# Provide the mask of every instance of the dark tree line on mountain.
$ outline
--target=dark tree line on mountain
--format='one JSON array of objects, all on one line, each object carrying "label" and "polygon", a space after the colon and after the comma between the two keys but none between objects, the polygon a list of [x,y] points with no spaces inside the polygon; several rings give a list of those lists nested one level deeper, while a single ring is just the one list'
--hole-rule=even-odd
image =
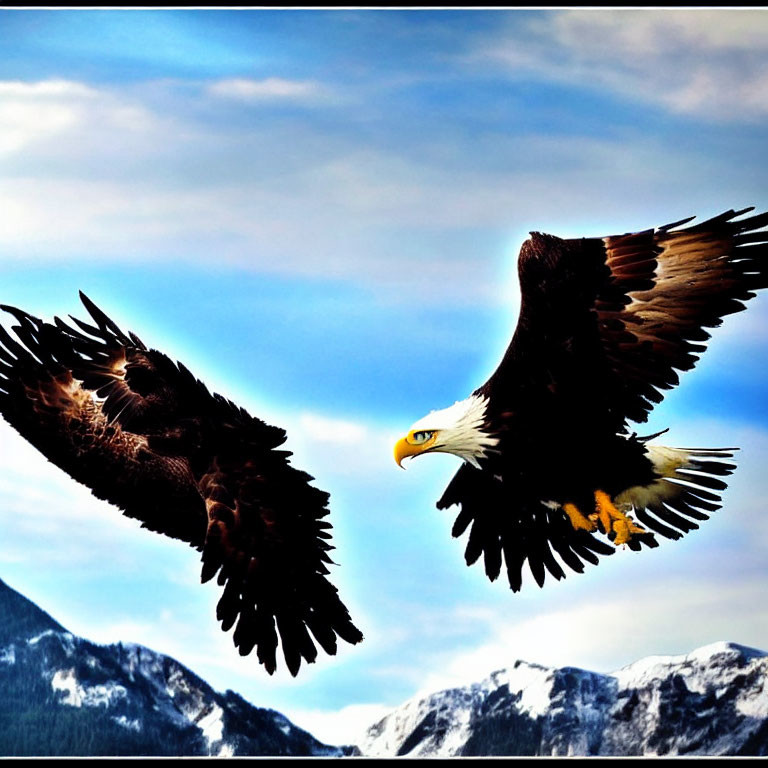
[{"label": "dark tree line on mountain", "polygon": [[154,728],[151,723],[144,723],[139,733],[115,721],[105,707],[76,707],[62,706],[56,701],[63,697],[64,692],[54,690],[49,682],[40,675],[39,670],[31,669],[25,665],[7,665],[2,676],[3,694],[0,698],[0,756],[133,756],[148,755],[173,756],[183,754],[204,756],[207,752],[200,730],[192,726],[178,732],[171,733],[160,723]]}]

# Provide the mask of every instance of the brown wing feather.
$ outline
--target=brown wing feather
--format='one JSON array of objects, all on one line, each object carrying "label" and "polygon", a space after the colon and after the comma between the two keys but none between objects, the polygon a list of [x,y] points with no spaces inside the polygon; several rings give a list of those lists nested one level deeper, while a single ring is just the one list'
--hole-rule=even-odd
[{"label": "brown wing feather", "polygon": [[331,524],[326,523],[328,494],[310,485],[313,478],[288,464],[289,452],[275,449],[285,441],[285,432],[256,418],[223,397],[212,393],[184,367],[145,345],[134,334],[125,334],[81,293],[95,326],[72,318],[76,328],[56,318],[54,325],[45,323],[20,310],[2,306],[19,321],[13,328],[21,344],[0,326],[0,411],[9,423],[59,467],[150,529],[185,541],[202,551],[204,582],[217,573],[224,590],[217,612],[226,631],[238,620],[233,639],[243,656],[253,649],[270,674],[275,670],[278,635],[290,673],[297,674],[302,658],[311,663],[318,655],[307,628],[328,653],[336,653],[336,635],[353,644],[363,639],[326,575]]},{"label": "brown wing feather", "polygon": [[236,622],[234,641],[244,656],[256,645],[259,659],[270,672],[274,670],[277,639],[274,627],[275,621],[283,640],[283,653],[290,671],[296,675],[302,658],[313,662],[317,653],[310,632],[327,653],[336,653],[336,634],[353,644],[362,639],[339,598],[336,588],[326,579],[331,525],[326,522],[328,495],[309,484],[310,476],[290,466],[285,459],[286,453],[273,451],[268,455],[256,445],[245,451],[221,450],[200,479],[209,519],[203,556],[203,580],[211,579],[218,571],[218,581],[226,587],[216,613],[226,630]]},{"label": "brown wing feather", "polygon": [[694,368],[709,336],[705,329],[719,326],[724,316],[745,309],[744,302],[755,296],[753,291],[768,286],[768,231],[758,231],[768,223],[768,213],[737,220],[746,211],[731,211],[687,229],[675,229],[677,224],[643,232],[604,239],[605,262],[610,271],[610,282],[602,288],[595,303],[604,351],[615,377],[615,393],[625,417],[633,421],[644,422],[654,404],[663,399],[660,391],[678,384],[677,372]]},{"label": "brown wing feather", "polygon": [[[95,496],[118,506],[127,516],[140,520],[143,527],[195,544],[202,543],[205,530],[205,509],[186,460],[177,456],[164,456],[151,449],[148,436],[128,430],[105,410],[106,401],[94,397],[94,392],[72,375],[73,361],[81,368],[88,361],[78,357],[61,331],[15,309],[2,307],[15,314],[20,324],[13,327],[26,346],[17,343],[0,325],[0,412],[13,427],[51,461],[75,479],[90,488]],[[123,349],[120,355],[113,349],[106,360],[130,356],[131,350]],[[115,375],[112,364],[99,361],[93,365]],[[178,508],[185,510],[180,516],[172,511]]]},{"label": "brown wing feather", "polygon": [[768,213],[737,219],[752,208],[736,212],[732,210],[699,224],[680,229],[689,219],[659,228],[617,236],[568,240],[536,233],[522,247],[519,260],[522,301],[517,329],[499,365],[487,382],[475,391],[492,397],[497,410],[519,410],[521,398],[537,397],[533,387],[557,389],[564,397],[571,384],[581,413],[588,419],[600,418],[608,429],[620,431],[626,420],[644,422],[653,406],[664,398],[661,392],[678,384],[678,372],[693,368],[710,337],[705,328],[718,327],[725,315],[743,310],[756,290],[768,286],[768,231]]}]

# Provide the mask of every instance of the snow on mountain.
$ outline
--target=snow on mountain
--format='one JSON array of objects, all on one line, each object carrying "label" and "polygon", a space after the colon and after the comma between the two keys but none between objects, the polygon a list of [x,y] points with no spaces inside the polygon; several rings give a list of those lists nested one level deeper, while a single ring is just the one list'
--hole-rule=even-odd
[{"label": "snow on mountain", "polygon": [[768,656],[765,652],[732,643],[718,642],[698,649],[687,655],[648,657],[623,668],[613,674],[619,685],[620,702],[616,708],[618,725],[606,735],[604,750],[618,750],[623,741],[631,738],[634,754],[768,754],[768,736],[759,737],[761,732],[768,735]]},{"label": "snow on mountain", "polygon": [[728,642],[714,643],[684,655],[646,657],[609,675],[569,667],[557,669],[520,661],[473,684],[411,699],[370,727],[358,747],[325,746],[276,711],[254,707],[232,691],[220,693],[173,659],[136,644],[97,645],[74,635],[0,580],[0,755],[77,755],[322,756],[417,757],[531,755],[569,756],[768,755],[768,653]]},{"label": "snow on mountain", "polygon": [[730,643],[719,642],[680,656],[656,656],[642,659],[608,676],[574,668],[553,669],[519,661],[511,668],[495,672],[479,683],[412,699],[369,728],[359,747],[363,755],[380,757],[399,756],[420,757],[490,755],[619,755],[768,755],[768,653]]},{"label": "snow on mountain", "polygon": [[148,755],[231,756],[242,755],[339,756],[353,752],[353,748],[324,745],[276,711],[254,707],[230,690],[223,694],[214,691],[209,685],[173,659],[136,644],[97,645],[68,632],[44,612],[0,581],[0,727],[0,755],[40,756],[51,755]]}]

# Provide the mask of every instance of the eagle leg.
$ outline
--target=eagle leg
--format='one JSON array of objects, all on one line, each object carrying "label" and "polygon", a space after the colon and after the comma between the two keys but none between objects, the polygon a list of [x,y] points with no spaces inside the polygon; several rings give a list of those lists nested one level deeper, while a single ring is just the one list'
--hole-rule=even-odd
[{"label": "eagle leg", "polygon": [[582,529],[592,533],[597,528],[596,523],[583,515],[576,505],[569,503],[565,503],[562,508],[568,517],[574,529],[577,530]]},{"label": "eagle leg", "polygon": [[603,491],[597,489],[594,494],[595,499],[596,511],[588,517],[595,522],[599,520],[606,534],[615,533],[614,544],[618,546],[628,543],[634,533],[640,534],[647,533],[645,529],[639,526],[629,517],[620,511],[613,503],[609,495]]}]

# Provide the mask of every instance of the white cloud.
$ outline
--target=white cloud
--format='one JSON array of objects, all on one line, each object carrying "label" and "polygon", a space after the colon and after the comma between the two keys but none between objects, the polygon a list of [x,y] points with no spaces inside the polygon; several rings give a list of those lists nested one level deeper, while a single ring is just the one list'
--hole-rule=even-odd
[{"label": "white cloud", "polygon": [[311,102],[319,99],[327,94],[327,89],[319,83],[311,81],[298,81],[275,77],[270,77],[260,80],[245,78],[230,78],[217,81],[208,85],[205,91],[216,97],[246,102],[255,103],[266,101],[292,101]]},{"label": "white cloud", "polygon": [[148,129],[151,118],[148,112],[142,107],[104,90],[100,90],[78,82],[57,79],[27,83],[22,81],[0,81],[0,156],[27,151],[30,146],[54,141],[61,150],[61,143],[89,134],[96,125],[101,133],[122,134]]},{"label": "white cloud", "polygon": [[283,712],[295,725],[307,731],[323,743],[336,746],[359,744],[365,731],[373,724],[391,711],[392,707],[380,704],[371,703],[367,704],[349,705],[337,711],[311,710],[291,708]]},{"label": "white cloud", "polygon": [[300,415],[299,421],[300,427],[307,438],[322,443],[340,443],[346,445],[359,445],[364,442],[366,435],[366,428],[358,422],[330,418],[313,413],[305,412]]},{"label": "white cloud", "polygon": [[[638,147],[628,160],[623,145],[581,140],[570,143],[568,153],[557,139],[525,138],[516,142],[515,154],[563,159],[556,185],[551,176],[523,167],[515,170],[479,172],[407,161],[393,153],[346,150],[334,159],[306,156],[307,166],[286,171],[276,183],[270,173],[244,180],[237,178],[203,184],[182,178],[158,181],[155,174],[169,159],[161,148],[169,141],[164,129],[134,136],[130,173],[121,171],[123,153],[110,150],[108,140],[94,125],[77,148],[64,147],[63,155],[78,159],[88,146],[102,154],[97,172],[89,173],[85,156],[79,173],[59,174],[38,167],[0,181],[0,205],[6,213],[0,225],[3,258],[92,259],[132,262],[163,257],[207,264],[213,259],[249,270],[361,280],[372,286],[386,286],[395,297],[419,295],[422,301],[499,301],[495,286],[499,262],[514,258],[530,228],[566,235],[572,230],[580,236],[659,224],[629,216],[630,202],[621,203],[615,184],[601,183],[618,168],[631,177],[638,168],[664,167],[665,153],[650,147]],[[508,234],[503,252],[481,252],[454,239],[454,232],[475,228]],[[199,137],[179,142],[173,153],[202,164],[212,148]],[[444,231],[443,238],[411,239],[403,233]],[[643,180],[635,188],[654,187],[659,179],[642,169]],[[602,211],[607,223],[601,227],[589,221],[594,210]],[[574,186],[590,191],[574,198]],[[236,159],[240,151],[234,144],[230,159]]]},{"label": "white cloud", "polygon": [[398,436],[389,428],[367,421],[353,421],[315,412],[302,412],[297,416],[289,412],[274,414],[273,423],[281,424],[286,430],[288,435],[286,447],[294,453],[293,464],[310,472],[313,476],[323,479],[320,485],[329,490],[342,478],[354,478],[356,482],[367,482],[374,488],[381,480],[381,467],[394,466],[391,450]]},{"label": "white cloud", "polygon": [[82,83],[60,79],[51,79],[31,83],[23,81],[0,81],[0,99],[16,98],[20,99],[65,98],[91,99],[99,95],[97,90]]},{"label": "white cloud", "polygon": [[215,203],[213,194],[195,190],[168,191],[148,183],[97,179],[16,178],[0,181],[0,206],[12,215],[3,217],[0,227],[0,241],[21,259],[48,254],[61,260],[111,257],[124,262],[151,258],[158,249],[174,257],[181,246],[190,242],[192,232],[202,239],[209,237],[225,223],[220,219],[228,214]]},{"label": "white cloud", "polygon": [[764,9],[741,10],[733,9],[657,9],[623,9],[596,11],[569,10],[554,16],[553,25],[557,38],[570,47],[603,52],[618,51],[635,56],[657,55],[675,49],[697,48],[703,51],[748,51],[763,50],[768,42],[768,16]]},{"label": "white cloud", "polygon": [[[718,161],[648,142],[636,142],[630,153],[622,139],[603,141],[580,137],[480,135],[474,138],[470,157],[452,142],[414,157],[409,141],[402,148],[365,146],[339,132],[328,135],[312,123],[258,124],[244,131],[231,121],[212,121],[220,112],[219,100],[199,90],[193,109],[184,100],[185,89],[175,82],[146,84],[127,90],[91,87],[77,82],[47,80],[36,83],[0,82],[0,114],[5,108],[8,120],[0,121],[0,149],[8,162],[0,187],[0,259],[62,261],[96,259],[101,263],[165,259],[207,265],[217,263],[253,271],[359,281],[401,300],[504,303],[497,289],[499,266],[512,273],[518,248],[531,229],[581,236],[642,228],[701,211],[700,197],[708,201],[706,180],[719,172]],[[721,179],[719,193],[735,205],[760,201],[733,199],[746,193],[742,183]],[[652,200],[660,218],[638,220],[637,199]],[[491,233],[481,247],[476,244],[477,232]],[[678,210],[683,194],[687,208]]]},{"label": "white cloud", "polygon": [[[488,639],[471,650],[451,655],[441,653],[420,683],[418,695],[479,681],[495,670],[511,666],[517,659],[552,667],[573,666],[608,674],[627,664],[649,655],[684,653],[721,639],[764,648],[768,622],[768,612],[762,599],[764,584],[758,581],[736,585],[723,584],[713,577],[710,581],[684,580],[663,584],[616,584],[614,590],[579,602],[568,608],[543,610],[515,621],[501,612],[486,616]],[[734,638],[735,626],[740,636]]]},{"label": "white cloud", "polygon": [[731,121],[759,119],[768,113],[768,9],[657,9],[573,10],[546,13],[529,24],[484,43],[474,56],[502,64],[515,74],[537,75],[550,79],[613,90],[630,99],[641,99],[660,104],[675,112]]},{"label": "white cloud", "polygon": [[4,99],[0,94],[0,155],[24,149],[30,143],[53,136],[76,123],[78,119],[77,111],[62,104],[27,104],[15,99]]}]

